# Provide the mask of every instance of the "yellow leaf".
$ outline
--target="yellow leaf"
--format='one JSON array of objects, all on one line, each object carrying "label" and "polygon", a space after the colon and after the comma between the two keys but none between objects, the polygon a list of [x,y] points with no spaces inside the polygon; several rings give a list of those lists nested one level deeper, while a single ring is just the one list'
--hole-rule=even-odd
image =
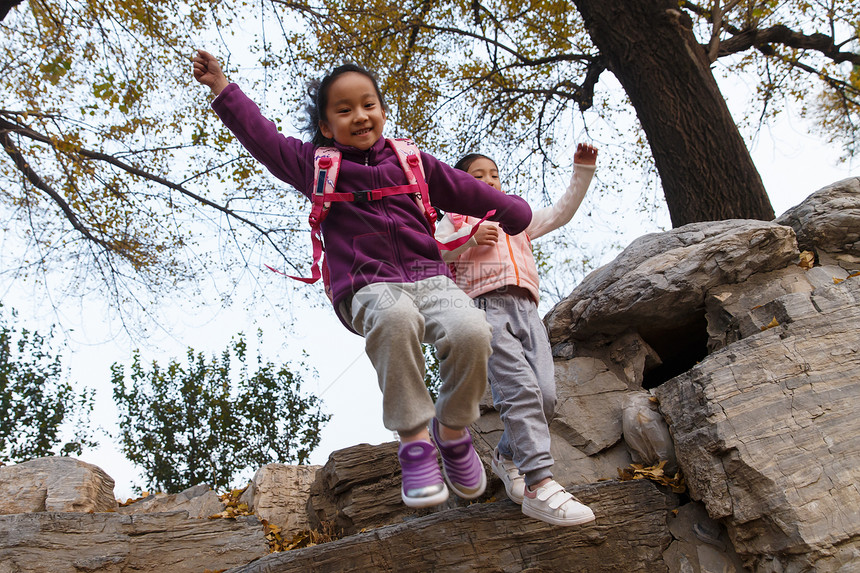
[{"label": "yellow leaf", "polygon": [[800,253],[798,265],[799,266],[804,269],[807,270],[811,269],[814,265],[814,254],[810,251],[804,251]]},{"label": "yellow leaf", "polygon": [[664,474],[664,467],[667,460],[663,460],[654,466],[647,467],[642,464],[631,463],[629,468],[617,468],[620,481],[626,481],[640,479],[648,479],[662,485],[670,487],[673,492],[678,493],[683,493],[686,489],[685,481],[680,471],[673,476],[668,476]]},{"label": "yellow leaf", "polygon": [[770,323],[768,325],[761,327],[761,331],[764,331],[774,327],[779,326],[779,324],[776,318],[774,317]]}]

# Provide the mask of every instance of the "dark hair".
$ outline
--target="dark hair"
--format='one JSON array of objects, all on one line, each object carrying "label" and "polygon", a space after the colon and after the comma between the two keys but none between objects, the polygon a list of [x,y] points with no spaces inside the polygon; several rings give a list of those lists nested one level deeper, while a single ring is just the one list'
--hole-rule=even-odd
[{"label": "dark hair", "polygon": [[478,159],[483,158],[488,160],[498,167],[495,161],[491,158],[485,155],[477,153],[470,153],[461,158],[454,166],[455,169],[457,169],[468,172],[469,167]]},{"label": "dark hair", "polygon": [[351,63],[346,63],[336,67],[321,79],[310,80],[307,85],[307,94],[309,101],[305,108],[308,123],[303,130],[312,135],[312,143],[321,146],[331,146],[334,142],[329,138],[325,137],[320,130],[319,125],[320,121],[328,121],[325,112],[328,102],[328,96],[331,86],[338,77],[349,72],[359,73],[371,80],[383,109],[387,114],[388,110],[374,73],[357,64]]}]

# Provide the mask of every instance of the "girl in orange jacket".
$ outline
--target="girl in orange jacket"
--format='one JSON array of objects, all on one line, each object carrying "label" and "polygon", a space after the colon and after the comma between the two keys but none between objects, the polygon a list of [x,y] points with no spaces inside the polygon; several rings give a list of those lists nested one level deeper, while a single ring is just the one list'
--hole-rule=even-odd
[{"label": "girl in orange jacket", "polygon": [[[472,234],[471,238],[457,249],[442,252],[443,259],[451,264],[457,284],[484,310],[493,329],[492,352],[488,364],[488,374],[495,406],[499,411],[505,428],[491,462],[492,470],[503,480],[509,498],[522,506],[523,514],[557,525],[576,525],[594,520],[594,513],[553,480],[549,425],[554,413],[556,398],[553,363],[548,335],[538,312],[539,288],[538,274],[531,248],[531,241],[569,222],[582,202],[596,168],[597,149],[587,144],[579,144],[574,156],[574,170],[569,188],[555,205],[533,210],[532,221],[525,231],[513,236],[507,235],[496,224],[449,212],[438,224],[436,238],[442,243],[450,243]],[[478,154],[469,154],[454,165],[502,192],[497,165],[491,158]]]}]

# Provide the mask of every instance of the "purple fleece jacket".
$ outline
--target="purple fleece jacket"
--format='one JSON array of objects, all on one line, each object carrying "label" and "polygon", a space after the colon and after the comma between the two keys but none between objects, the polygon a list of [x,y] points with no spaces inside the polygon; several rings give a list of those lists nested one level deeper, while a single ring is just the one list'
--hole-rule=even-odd
[{"label": "purple fleece jacket", "polygon": [[[383,282],[413,282],[439,275],[451,276],[448,267],[442,259],[432,231],[421,209],[410,195],[393,195],[373,202],[335,202],[321,226],[330,276],[333,303],[336,310],[344,299],[370,283]],[[291,185],[307,197],[311,194],[314,176],[314,145],[280,133],[274,123],[263,117],[258,106],[247,97],[236,84],[229,84],[212,102],[213,109],[246,149],[275,176]],[[499,222],[506,234],[515,235],[523,231],[531,221],[531,208],[521,197],[501,193],[485,183],[422,152],[422,158],[431,204],[443,210],[479,217],[494,209],[497,213],[489,218]],[[405,175],[394,151],[381,137],[368,151],[335,144],[343,155],[337,182],[337,192],[352,192],[407,184]]]}]

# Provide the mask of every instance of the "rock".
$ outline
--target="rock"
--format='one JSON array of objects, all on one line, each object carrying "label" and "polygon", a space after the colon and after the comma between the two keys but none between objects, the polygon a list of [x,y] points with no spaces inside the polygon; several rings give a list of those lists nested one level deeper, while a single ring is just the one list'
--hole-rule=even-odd
[{"label": "rock", "polygon": [[826,265],[811,268],[807,271],[805,277],[814,288],[829,286],[847,278],[850,273],[846,270],[834,265]]},{"label": "rock", "polygon": [[669,529],[674,539],[663,555],[665,561],[670,573],[739,573],[747,570],[735,552],[725,528],[719,523],[710,518],[702,503],[690,502],[678,508],[674,515],[669,518]]},{"label": "rock", "polygon": [[627,392],[622,409],[622,427],[624,441],[628,448],[633,462],[647,466],[654,466],[664,461],[663,471],[666,476],[674,476],[678,471],[674,445],[667,425],[658,409],[655,398],[648,392]]},{"label": "rock", "polygon": [[209,486],[202,484],[187,489],[177,494],[166,494],[160,493],[137,500],[126,506],[118,507],[117,512],[123,514],[134,514],[157,513],[177,511],[186,511],[190,518],[207,518],[223,511],[226,506]]},{"label": "rock", "polygon": [[[558,399],[555,416],[550,424],[551,450],[554,459],[553,474],[558,481],[577,484],[583,484],[618,477],[618,468],[629,466],[631,459],[627,449],[621,444],[621,405],[630,387],[638,387],[645,365],[651,363],[653,352],[636,334],[631,333],[600,350],[566,360],[555,360],[555,375]],[[503,428],[499,415],[491,406],[491,401],[485,401],[480,419],[471,427],[474,444],[486,467],[489,469],[492,452],[500,438]],[[488,490],[496,499],[506,499],[503,484],[488,469]],[[576,349],[583,351],[584,346]]]},{"label": "rock", "polygon": [[678,504],[674,494],[665,494],[645,479],[625,482],[613,481],[573,488],[572,492],[594,509],[597,519],[594,523],[573,527],[557,527],[523,516],[520,507],[507,500],[493,503],[478,503],[414,518],[404,523],[383,527],[332,542],[303,549],[269,555],[245,566],[230,569],[227,573],[344,572],[386,571],[411,572],[535,571],[646,572],[665,570],[662,553],[672,540],[667,523],[669,512]]},{"label": "rock", "polygon": [[621,406],[628,386],[626,381],[619,378],[606,367],[604,363],[587,357],[582,357],[563,362],[556,362],[555,367],[558,400],[556,406],[556,415],[550,426],[553,437],[558,436],[587,455],[595,454],[617,443],[621,437]]},{"label": "rock", "polygon": [[[399,484],[400,469],[396,454],[398,446],[397,441],[377,446],[361,444],[332,453],[323,468],[317,472],[315,481],[311,487],[307,508],[310,526],[317,529],[323,522],[334,522],[337,529],[347,534],[358,532],[362,529],[396,522],[411,511],[403,505],[400,499]],[[363,513],[359,508],[367,508]]]},{"label": "rock", "polygon": [[[455,497],[439,507],[414,510],[401,503],[397,442],[374,446],[363,444],[332,453],[323,468],[272,465],[261,468],[242,499],[285,534],[303,526],[302,500],[306,497],[307,525],[347,536],[337,541],[263,557],[262,529],[254,517],[236,521],[188,519],[188,513],[86,514],[45,512],[45,504],[23,494],[24,506],[42,512],[0,517],[0,573],[75,571],[181,571],[231,567],[234,573],[293,571],[625,571],[799,573],[860,572],[860,330],[860,276],[857,272],[860,177],[821,190],[773,223],[742,220],[699,223],[637,239],[616,260],[592,273],[545,317],[553,345],[559,401],[551,428],[554,477],[595,510],[597,522],[564,529],[524,517],[487,466],[503,428],[488,391],[481,402],[481,418],[471,427],[476,449],[488,468],[488,491],[472,505]],[[614,479],[633,459],[626,441],[641,422],[621,420],[625,400],[655,394],[689,489],[683,499],[644,479],[622,482]],[[156,496],[131,511],[150,511],[183,506],[198,516],[207,492],[194,488],[176,496]],[[803,249],[814,249],[817,266],[797,247],[796,234]],[[68,482],[65,477],[41,478],[41,482]],[[660,423],[649,400],[648,415]]]},{"label": "rock", "polygon": [[623,373],[629,389],[634,390],[642,387],[645,372],[661,365],[662,361],[659,355],[641,337],[637,332],[629,331],[620,336],[609,345],[608,351],[610,360],[605,362],[619,367]]},{"label": "rock", "polygon": [[691,317],[704,310],[705,293],[715,286],[740,283],[757,273],[768,272],[786,267],[798,257],[794,231],[789,227],[767,222],[746,220],[729,220],[714,222],[689,224],[665,233],[646,235],[635,240],[613,261],[588,275],[569,297],[555,306],[545,318],[552,344],[569,340],[585,340],[594,335],[619,335],[628,330],[636,331],[665,360],[660,348],[660,334],[691,323]]},{"label": "rock", "polygon": [[0,467],[0,514],[12,514],[34,512],[100,512],[115,511],[118,505],[113,493],[114,480],[97,466],[70,457],[44,457],[13,465]]},{"label": "rock", "polygon": [[[588,455],[571,444],[553,431],[557,427],[554,422],[550,427],[552,439],[550,452],[554,459],[553,472],[555,479],[561,483],[568,483],[580,485],[617,478],[619,468],[627,467],[631,462],[631,458],[625,446],[620,442],[594,455]],[[498,413],[494,411],[484,413],[478,421],[471,428],[475,449],[484,462],[487,473],[487,494],[490,499],[505,500],[507,496],[503,484],[489,468],[492,452],[501,436],[503,426]]]},{"label": "rock", "polygon": [[[860,345],[855,334],[860,300],[857,277],[848,264],[856,254],[855,230],[860,226],[858,179],[815,194],[790,217],[778,220],[784,227],[738,220],[699,224],[636,240],[616,260],[593,273],[546,316],[557,364],[590,364],[588,376],[595,379],[610,372],[633,387],[638,380],[644,388],[655,388],[676,443],[677,453],[694,499],[701,499],[711,516],[728,526],[727,541],[753,570],[767,573],[789,571],[860,571],[860,495],[858,488],[857,408],[860,398],[856,372]],[[738,563],[729,564],[710,547],[678,544],[666,553],[666,563],[672,571],[729,570]],[[784,230],[789,223],[803,238],[802,249],[814,248],[820,264],[808,270],[797,265],[799,251]],[[657,359],[608,351],[609,347],[628,348],[621,340],[633,333],[655,352]],[[749,266],[739,253],[745,236],[754,240]],[[595,442],[577,438],[570,441],[583,450]],[[680,248],[692,257],[672,263]],[[794,220],[814,226],[812,234]]]},{"label": "rock", "polygon": [[799,205],[787,211],[774,221],[778,224],[791,226],[795,231],[800,249],[814,251],[819,265],[834,265],[853,270],[860,269],[860,177],[852,177],[822,188],[811,195]]},{"label": "rock", "polygon": [[[580,450],[559,439],[554,439],[551,445],[550,451],[554,458],[553,473],[555,479],[561,483],[568,483],[580,485],[617,478],[619,468],[625,468],[629,466],[632,460],[629,451],[622,441],[605,450],[593,455],[587,455]],[[499,498],[504,499],[505,495],[503,490]]]},{"label": "rock", "polygon": [[808,278],[814,269],[807,271],[796,265],[791,265],[783,269],[754,275],[742,283],[715,286],[708,291],[705,300],[708,341],[708,352],[712,352],[740,339],[758,332],[772,320],[767,311],[755,312],[772,301],[787,294],[810,292],[815,288]]},{"label": "rock", "polygon": [[295,466],[273,463],[259,468],[239,501],[246,503],[251,511],[261,519],[281,528],[281,534],[287,538],[300,531],[310,528],[307,509],[307,504],[316,475],[321,466],[315,465],[301,465]]},{"label": "rock", "polygon": [[72,573],[91,572],[118,573],[122,571],[161,573],[201,573],[206,570],[217,571],[247,563],[268,554],[268,547],[260,522],[254,517],[231,519],[189,519],[186,511],[168,513],[131,515],[112,513],[66,513],[44,512],[0,516],[0,573]]},{"label": "rock", "polygon": [[860,563],[860,439],[860,329],[860,276],[810,293],[785,296],[791,298],[806,297],[805,311],[774,327],[742,339],[707,357],[700,364],[656,389],[661,409],[670,424],[678,458],[693,498],[704,502],[711,517],[726,522],[736,551],[757,571],[839,571],[846,562]]}]

